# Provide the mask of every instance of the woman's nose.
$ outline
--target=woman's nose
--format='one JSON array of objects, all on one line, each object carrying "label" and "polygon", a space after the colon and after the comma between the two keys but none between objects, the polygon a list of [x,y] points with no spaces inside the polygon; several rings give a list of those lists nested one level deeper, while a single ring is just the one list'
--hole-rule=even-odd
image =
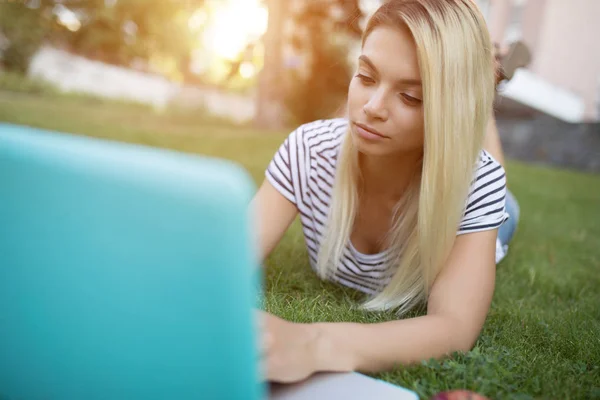
[{"label": "woman's nose", "polygon": [[364,105],[363,109],[366,115],[370,118],[383,120],[383,121],[387,120],[388,116],[387,105],[386,107],[384,95],[379,90],[371,96],[368,102]]}]

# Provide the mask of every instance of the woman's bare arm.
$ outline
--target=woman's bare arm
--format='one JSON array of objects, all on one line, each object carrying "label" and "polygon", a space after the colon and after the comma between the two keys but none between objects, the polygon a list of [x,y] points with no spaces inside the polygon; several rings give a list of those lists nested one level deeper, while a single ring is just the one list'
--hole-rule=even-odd
[{"label": "woman's bare arm", "polygon": [[494,291],[495,275],[495,242],[497,230],[467,234],[457,237],[454,248],[446,266],[438,276],[429,297],[427,316],[374,324],[346,323],[328,323],[314,324],[312,328],[315,332],[316,344],[315,348],[316,370],[325,371],[351,371],[378,372],[399,365],[407,365],[431,358],[442,357],[456,351],[466,351],[470,350],[480,333],[487,315]]},{"label": "woman's bare arm", "polygon": [[495,118],[492,116],[489,120],[484,141],[484,149],[490,153],[494,159],[504,166],[504,155],[500,139]]},{"label": "woman's bare arm", "polygon": [[254,218],[256,222],[258,231],[259,254],[262,260],[266,259],[280,241],[284,234],[295,218],[298,213],[297,207],[274,188],[268,180],[265,179],[252,201],[251,206],[251,210],[254,214]]}]

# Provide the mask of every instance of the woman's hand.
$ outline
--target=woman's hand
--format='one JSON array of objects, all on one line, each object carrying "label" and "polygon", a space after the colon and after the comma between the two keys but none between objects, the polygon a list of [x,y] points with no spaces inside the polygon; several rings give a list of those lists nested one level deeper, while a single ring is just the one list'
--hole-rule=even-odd
[{"label": "woman's hand", "polygon": [[304,380],[317,371],[317,331],[314,325],[288,322],[267,312],[261,312],[263,342],[262,340],[263,352],[262,366],[266,375],[265,379],[270,381],[288,383]]}]

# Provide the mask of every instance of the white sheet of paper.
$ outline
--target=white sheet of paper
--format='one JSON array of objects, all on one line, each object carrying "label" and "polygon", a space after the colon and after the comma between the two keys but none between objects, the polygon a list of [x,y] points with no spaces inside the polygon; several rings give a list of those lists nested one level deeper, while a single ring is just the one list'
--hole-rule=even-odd
[{"label": "white sheet of paper", "polygon": [[407,389],[384,382],[359,373],[324,373],[318,374],[304,381],[292,384],[272,384],[270,390],[269,400],[316,400],[323,399],[334,400],[338,399],[347,400],[362,400],[367,399],[390,400],[420,400],[416,393]]}]

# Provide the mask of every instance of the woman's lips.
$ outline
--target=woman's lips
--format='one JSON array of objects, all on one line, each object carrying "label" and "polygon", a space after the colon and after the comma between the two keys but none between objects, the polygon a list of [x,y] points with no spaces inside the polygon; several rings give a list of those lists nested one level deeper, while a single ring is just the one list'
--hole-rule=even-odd
[{"label": "woman's lips", "polygon": [[366,125],[355,123],[356,130],[359,136],[363,137],[364,139],[371,140],[380,140],[388,138],[376,130]]}]

